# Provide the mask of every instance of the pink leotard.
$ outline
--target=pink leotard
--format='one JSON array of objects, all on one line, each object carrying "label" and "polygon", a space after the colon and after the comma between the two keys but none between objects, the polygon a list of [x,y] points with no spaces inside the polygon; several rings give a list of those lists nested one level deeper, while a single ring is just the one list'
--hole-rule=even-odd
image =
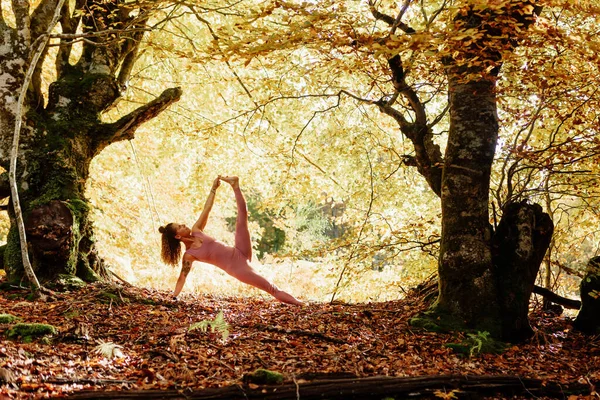
[{"label": "pink leotard", "polygon": [[202,238],[202,243],[201,247],[187,249],[186,254],[192,255],[196,260],[214,265],[222,269],[230,275],[235,276],[234,271],[239,268],[244,269],[250,266],[246,257],[237,248],[229,246],[221,242],[202,232],[192,232],[192,236]]}]

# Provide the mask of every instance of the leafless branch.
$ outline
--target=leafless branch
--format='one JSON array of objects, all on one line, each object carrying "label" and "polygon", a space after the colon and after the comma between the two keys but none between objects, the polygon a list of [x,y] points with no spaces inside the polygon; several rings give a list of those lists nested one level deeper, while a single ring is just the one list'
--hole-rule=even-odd
[{"label": "leafless branch", "polygon": [[403,114],[391,106],[388,101],[381,100],[376,103],[381,112],[390,116],[395,119],[399,126],[401,131],[412,143],[416,153],[415,159],[417,168],[419,172],[427,181],[429,185],[436,194],[440,197],[441,189],[442,157],[440,147],[433,142],[433,134],[431,130],[431,126],[427,122],[427,117],[425,108],[414,89],[407,84],[400,54],[388,59],[389,66],[392,73],[392,82],[397,93],[406,99],[415,116],[415,122],[409,122]]},{"label": "leafless branch", "polygon": [[394,34],[397,28],[400,27],[404,32],[409,33],[414,33],[415,31],[402,22],[402,19],[408,8],[410,4],[411,0],[404,0],[403,6],[402,6],[400,11],[395,20],[390,30],[390,34]]},{"label": "leafless branch", "polygon": [[336,104],[333,105],[321,110],[314,111],[313,114],[306,123],[296,137],[293,144],[291,153],[292,155],[292,159],[293,161],[295,151],[299,140],[301,136],[306,129],[317,115],[325,113],[335,108],[339,107],[340,103],[340,98],[338,95]]},{"label": "leafless branch", "polygon": [[377,9],[374,0],[369,0],[368,2],[370,10],[373,16],[376,20],[380,20],[391,26],[390,34],[394,34],[396,29],[399,28],[406,33],[412,33],[417,32],[412,28],[401,21],[401,20],[407,9],[410,3],[410,0],[405,0],[403,6],[401,10],[396,18],[381,12]]},{"label": "leafless branch", "polygon": [[29,21],[30,3],[29,1],[22,1],[12,0],[12,8],[15,18],[17,32],[22,35],[25,43],[30,43],[31,39],[31,33],[28,26]]},{"label": "leafless branch", "polygon": [[138,108],[114,123],[104,125],[103,135],[99,135],[94,146],[96,154],[108,145],[121,140],[133,139],[136,130],[141,124],[153,118],[173,103],[180,99],[182,92],[181,88],[176,88],[166,89],[161,95],[152,101]]}]

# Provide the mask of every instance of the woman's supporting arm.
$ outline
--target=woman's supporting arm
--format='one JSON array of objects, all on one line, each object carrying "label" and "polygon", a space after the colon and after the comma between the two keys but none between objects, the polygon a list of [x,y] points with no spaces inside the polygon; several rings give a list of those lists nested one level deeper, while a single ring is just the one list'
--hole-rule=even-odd
[{"label": "woman's supporting arm", "polygon": [[192,228],[192,231],[202,231],[205,227],[211,210],[214,202],[216,191],[220,184],[220,175],[214,181],[210,192],[205,203],[204,207],[200,216]]},{"label": "woman's supporting arm", "polygon": [[191,269],[192,264],[192,260],[188,260],[184,257],[182,261],[182,267],[181,272],[177,281],[176,286],[174,292],[174,297],[177,297],[182,290],[187,277]]}]

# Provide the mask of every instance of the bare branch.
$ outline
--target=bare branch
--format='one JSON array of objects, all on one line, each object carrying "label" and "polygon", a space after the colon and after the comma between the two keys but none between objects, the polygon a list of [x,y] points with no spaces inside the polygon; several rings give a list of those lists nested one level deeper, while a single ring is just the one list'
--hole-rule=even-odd
[{"label": "bare branch", "polygon": [[386,23],[391,26],[393,26],[395,22],[395,18],[386,14],[383,13],[376,9],[375,4],[372,0],[369,0],[368,4],[371,12],[373,16],[376,20],[380,20]]},{"label": "bare branch", "polygon": [[57,5],[60,0],[43,0],[33,12],[31,16],[31,33],[33,38],[37,38],[47,31],[47,29],[51,22]]},{"label": "bare branch", "polygon": [[353,246],[352,245],[352,250],[341,271],[334,289],[330,302],[331,304],[334,301],[340,286],[340,284],[347,269],[351,261],[355,256],[355,254],[360,254],[359,247],[360,243],[364,231],[371,214],[375,197],[373,173],[373,167],[372,162],[370,158],[368,150],[366,150],[366,156],[369,164],[370,172],[370,199],[368,209],[365,215],[365,217],[357,236],[356,240]]},{"label": "bare branch", "polygon": [[[71,40],[65,40],[68,38],[64,37],[60,39],[60,44],[55,64],[58,80],[62,77],[67,68],[66,68],[69,64],[69,60],[74,42]],[[63,7],[60,21],[62,32],[62,34],[69,35],[74,35],[81,19],[81,15],[73,17],[70,14],[68,2],[66,2]],[[82,9],[84,0],[77,0],[74,9],[77,10]]]},{"label": "bare branch", "polygon": [[[31,34],[33,38],[37,38],[32,48],[36,48],[38,41],[44,37],[47,41],[47,33],[48,27],[51,23],[56,10],[57,5],[60,1],[56,0],[47,0],[41,2],[31,15]],[[32,91],[30,94],[31,98],[28,99],[34,108],[42,107],[44,102],[41,85],[42,85],[42,74],[43,62],[48,52],[48,46],[45,46],[40,57],[41,61],[37,64],[32,76]],[[63,2],[63,10],[67,6]]]},{"label": "bare branch", "polygon": [[402,22],[402,18],[406,12],[410,4],[411,0],[405,0],[403,5],[391,28],[390,33],[390,34],[394,34],[397,28],[399,28],[406,33],[415,33],[415,30],[404,23]]},{"label": "bare branch", "polygon": [[[132,32],[130,37],[125,40],[123,51],[125,55],[119,73],[117,80],[118,84],[122,87],[125,87],[135,63],[137,60],[139,47],[142,39],[145,33],[145,29],[139,28]],[[147,17],[136,23],[136,26],[141,27],[146,25],[148,18]]]},{"label": "bare branch", "polygon": [[294,153],[298,144],[300,138],[303,133],[317,115],[318,114],[322,114],[327,112],[335,108],[339,107],[340,103],[340,95],[339,97],[338,95],[336,104],[333,105],[321,110],[314,111],[313,114],[306,123],[296,137],[293,145],[291,155],[292,153],[292,161],[294,158]]},{"label": "bare branch", "polygon": [[22,32],[23,37],[22,38],[26,44],[29,44],[31,40],[31,33],[29,30],[29,11],[30,9],[29,0],[12,0],[12,7],[16,22],[16,27],[18,32]]},{"label": "bare branch", "polygon": [[409,122],[403,114],[391,106],[390,102],[380,101],[376,103],[380,111],[390,116],[396,120],[399,125],[401,132],[412,142],[415,149],[416,155],[412,160],[416,161],[417,169],[422,176],[426,179],[429,185],[436,194],[440,197],[441,191],[442,163],[443,159],[439,146],[433,142],[433,133],[430,126],[427,122],[427,117],[425,108],[414,89],[407,84],[400,55],[397,55],[388,60],[392,75],[392,82],[397,92],[405,98],[413,111],[415,115],[415,122]]},{"label": "bare branch", "polygon": [[[16,173],[20,136],[23,118],[23,107],[30,81],[40,57],[43,53],[48,40],[47,35],[58,21],[61,8],[64,0],[60,0],[53,13],[46,32],[40,37],[46,37],[36,45],[33,49],[31,60],[24,78],[17,104],[17,108],[15,114],[15,119],[13,141],[11,152],[9,172],[9,177],[11,193],[11,198],[15,215],[17,228],[19,233],[22,261],[25,273],[32,286],[36,291],[42,288],[35,274],[29,259],[26,234],[25,230],[23,217],[21,209],[16,177]],[[19,2],[15,0],[12,5],[20,7],[24,5],[21,4],[14,4]]]},{"label": "bare branch", "polygon": [[371,12],[373,16],[376,20],[380,20],[386,23],[391,26],[390,34],[394,34],[397,28],[399,28],[406,33],[411,34],[417,31],[403,22],[401,20],[405,13],[409,5],[411,0],[405,0],[403,5],[397,17],[395,18],[391,16],[381,12],[375,8],[375,3],[371,0],[369,0],[368,4]]},{"label": "bare branch", "polygon": [[135,132],[140,125],[156,116],[163,111],[169,106],[180,99],[182,92],[181,88],[177,87],[166,90],[157,98],[116,121],[115,123],[104,125],[104,135],[100,135],[96,140],[94,148],[96,154],[108,145],[121,140],[130,140],[134,138]]},{"label": "bare branch", "polygon": [[339,187],[343,189],[343,186],[329,173],[309,158],[303,153],[299,150],[295,151],[307,162],[321,172],[321,173],[332,181]]}]

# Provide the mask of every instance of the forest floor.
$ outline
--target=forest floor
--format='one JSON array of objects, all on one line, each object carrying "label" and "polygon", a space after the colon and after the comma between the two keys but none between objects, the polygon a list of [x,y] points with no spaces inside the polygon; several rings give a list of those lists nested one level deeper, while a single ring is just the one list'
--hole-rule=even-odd
[{"label": "forest floor", "polygon": [[[166,292],[120,285],[94,284],[75,291],[60,293],[44,302],[27,300],[28,292],[17,288],[0,291],[0,313],[15,315],[24,323],[41,323],[53,325],[59,333],[26,343],[22,338],[8,340],[7,335],[13,324],[0,324],[0,398],[38,398],[75,395],[95,390],[109,391],[170,390],[188,391],[242,384],[244,375],[261,368],[280,372],[287,383],[297,383],[320,377],[377,376],[411,377],[441,375],[509,375],[567,384],[576,382],[591,386],[587,396],[564,398],[598,398],[592,385],[600,380],[600,337],[585,336],[572,329],[570,318],[532,313],[531,320],[537,334],[528,343],[509,346],[503,353],[462,356],[444,345],[466,339],[462,333],[439,334],[416,330],[409,325],[410,318],[427,307],[421,295],[409,296],[403,300],[381,303],[349,304],[310,303],[301,308],[282,304],[265,298],[219,298],[207,295],[187,295],[174,302]],[[189,328],[202,321],[213,322],[206,330]],[[436,392],[437,397],[454,398],[452,393]],[[221,311],[225,323],[217,323]]]}]

